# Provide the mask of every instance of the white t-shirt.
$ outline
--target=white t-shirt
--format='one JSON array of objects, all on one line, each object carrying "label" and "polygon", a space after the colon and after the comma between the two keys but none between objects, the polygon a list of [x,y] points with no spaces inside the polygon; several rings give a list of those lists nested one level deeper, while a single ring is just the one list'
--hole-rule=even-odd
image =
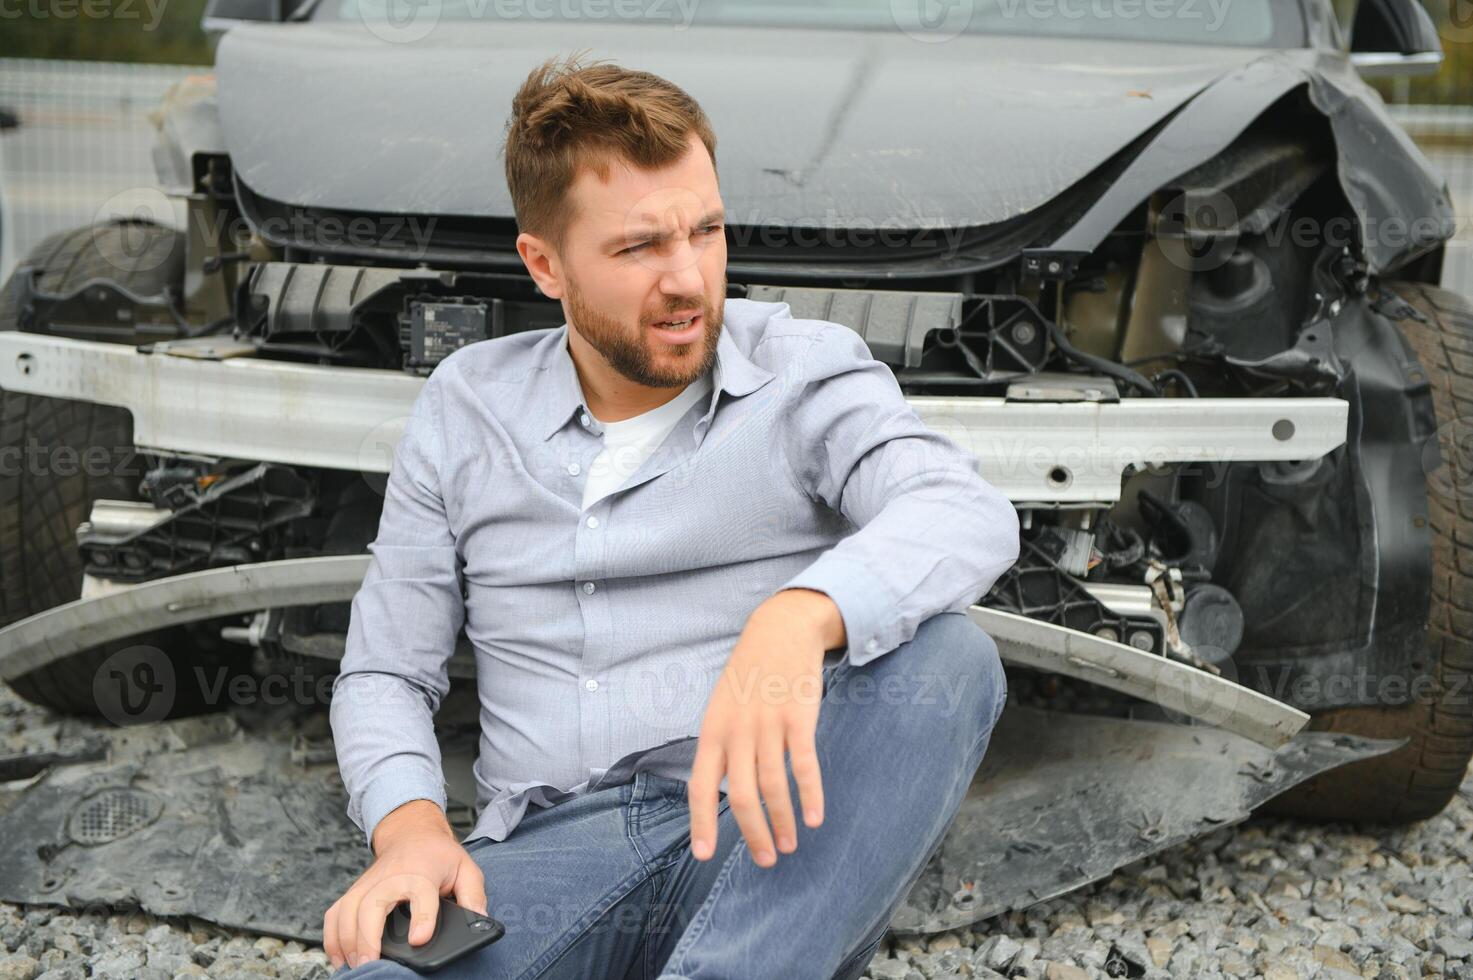
[{"label": "white t-shirt", "polygon": [[620,487],[652,455],[689,408],[698,401],[709,396],[712,390],[711,371],[689,384],[679,395],[666,403],[639,415],[620,421],[604,422],[604,447],[592,463],[585,485],[582,505],[585,510],[597,500]]}]

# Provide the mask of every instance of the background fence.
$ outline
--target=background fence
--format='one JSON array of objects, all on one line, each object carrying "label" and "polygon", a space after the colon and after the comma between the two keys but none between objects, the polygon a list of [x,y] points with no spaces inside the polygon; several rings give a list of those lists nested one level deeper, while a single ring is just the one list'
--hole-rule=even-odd
[{"label": "background fence", "polygon": [[[210,72],[210,66],[164,65],[0,58],[0,106],[19,114],[20,127],[0,131],[0,283],[37,242],[50,233],[133,212],[144,196],[139,192],[156,184],[151,152],[157,135],[149,116],[170,84],[190,74]],[[1443,284],[1473,294],[1473,81],[1464,87],[1459,79],[1473,76],[1473,44],[1445,43],[1448,61],[1436,78],[1388,80],[1377,82],[1389,99],[1450,95],[1458,101],[1447,104],[1391,104],[1393,113],[1418,142],[1448,182],[1458,217],[1456,238],[1449,244]],[[173,220],[183,222],[182,209]]]}]

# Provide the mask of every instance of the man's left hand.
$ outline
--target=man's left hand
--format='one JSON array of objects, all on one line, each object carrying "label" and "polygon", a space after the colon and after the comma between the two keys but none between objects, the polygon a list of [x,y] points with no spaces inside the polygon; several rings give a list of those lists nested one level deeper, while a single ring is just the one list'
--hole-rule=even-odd
[{"label": "man's left hand", "polygon": [[706,861],[715,853],[720,782],[726,776],[730,805],[757,865],[771,868],[777,860],[774,844],[784,853],[792,853],[797,847],[796,827],[784,757],[790,754],[807,826],[816,829],[823,820],[823,794],[815,735],[822,695],[822,671],[825,650],[845,646],[844,624],[836,605],[825,593],[804,589],[786,589],[772,596],[752,613],[707,704],[688,790],[692,830],[692,856]]}]

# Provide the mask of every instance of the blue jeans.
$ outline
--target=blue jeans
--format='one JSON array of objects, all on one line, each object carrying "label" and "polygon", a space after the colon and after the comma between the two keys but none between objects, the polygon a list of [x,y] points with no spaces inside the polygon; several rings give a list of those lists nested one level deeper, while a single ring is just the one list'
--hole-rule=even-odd
[{"label": "blue jeans", "polygon": [[[824,821],[817,829],[803,825],[798,788],[789,768],[789,788],[797,822],[798,849],[767,869],[755,864],[724,795],[719,805],[717,852],[705,863],[691,857],[687,783],[641,770],[631,782],[597,791],[549,808],[531,807],[507,840],[472,839],[466,849],[484,872],[490,914],[507,925],[504,938],[432,974],[441,980],[533,980],[607,978],[614,980],[776,980],[858,978],[878,948],[891,919],[942,840],[987,749],[1008,690],[993,638],[962,613],[946,612],[923,622],[911,641],[859,667],[844,659],[823,669],[824,693],[815,736],[825,796]],[[420,973],[380,958],[334,974],[332,980],[406,980]]]}]

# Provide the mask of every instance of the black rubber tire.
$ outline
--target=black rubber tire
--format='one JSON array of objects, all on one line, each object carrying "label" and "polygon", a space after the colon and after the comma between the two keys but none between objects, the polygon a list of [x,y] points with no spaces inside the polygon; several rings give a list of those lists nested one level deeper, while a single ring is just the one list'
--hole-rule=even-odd
[{"label": "black rubber tire", "polygon": [[[119,407],[0,390],[0,617],[3,626],[80,597],[83,567],[73,534],[98,498],[140,500],[138,487],[146,462],[133,448],[131,413]],[[119,724],[196,714],[223,706],[221,697],[206,697],[223,672],[227,680],[250,666],[244,648],[219,651],[218,620],[135,636],[81,652],[15,678],[9,686],[27,701],[67,714],[101,716]],[[119,222],[58,233],[45,239],[18,265],[35,264],[44,269],[37,286],[48,291],[70,291],[89,278],[105,276],[145,295],[182,282],[184,245],[181,232],[145,222]],[[130,666],[142,659],[174,672],[168,695],[139,711],[140,701],[125,705],[112,682],[93,683],[109,657],[132,650],[108,666]],[[14,276],[0,294],[0,330],[19,329]],[[199,685],[195,666],[206,670],[206,686]]]},{"label": "black rubber tire", "polygon": [[1406,745],[1392,753],[1340,767],[1306,781],[1264,805],[1267,812],[1306,819],[1398,824],[1430,818],[1443,810],[1458,791],[1473,757],[1473,549],[1473,459],[1469,456],[1473,407],[1473,302],[1454,292],[1421,283],[1393,281],[1382,286],[1411,304],[1427,319],[1425,323],[1409,317],[1397,321],[1427,376],[1437,417],[1441,464],[1435,467],[1430,445],[1427,452],[1429,521],[1432,538],[1432,592],[1429,612],[1426,672],[1434,679],[1433,695],[1404,704],[1340,708],[1315,715],[1308,728],[1387,738],[1410,737]]}]

